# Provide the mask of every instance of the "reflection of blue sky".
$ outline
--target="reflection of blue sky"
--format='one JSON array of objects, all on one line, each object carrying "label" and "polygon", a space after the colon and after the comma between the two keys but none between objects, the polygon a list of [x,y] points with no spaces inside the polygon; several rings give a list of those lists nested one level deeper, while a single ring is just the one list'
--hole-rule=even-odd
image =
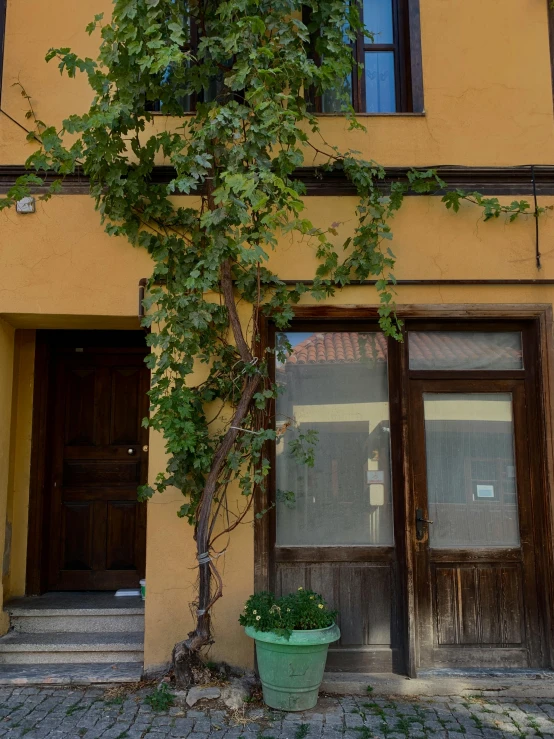
[{"label": "reflection of blue sky", "polygon": [[288,340],[293,347],[293,348],[308,338],[314,335],[313,332],[298,332],[292,331],[290,332],[285,332]]},{"label": "reflection of blue sky", "polygon": [[[310,337],[314,336],[314,332],[308,332],[290,331],[288,332],[280,332],[278,336],[286,336],[288,341],[294,349],[295,347]],[[277,360],[277,367],[282,366],[282,363]]]}]

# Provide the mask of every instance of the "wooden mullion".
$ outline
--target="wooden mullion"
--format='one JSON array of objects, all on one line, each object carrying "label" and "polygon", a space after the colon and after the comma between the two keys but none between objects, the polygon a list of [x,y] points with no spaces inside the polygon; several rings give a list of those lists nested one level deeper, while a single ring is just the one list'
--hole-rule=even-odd
[{"label": "wooden mullion", "polygon": [[363,52],[372,52],[387,51],[391,51],[395,53],[397,52],[397,44],[393,43],[394,44],[371,44],[363,43]]},{"label": "wooden mullion", "polygon": [[394,83],[395,89],[396,112],[403,111],[402,98],[402,89],[404,84],[403,73],[400,63],[400,57],[399,48],[400,50],[401,29],[400,16],[399,11],[402,0],[393,0],[392,4],[393,26],[393,38],[394,44],[393,55],[393,65],[395,77]]},{"label": "wooden mullion", "polygon": [[352,99],[353,105],[356,112],[366,112],[366,96],[365,75],[363,71],[364,55],[364,37],[362,32],[359,32],[353,50],[355,57],[355,66],[353,72]]}]

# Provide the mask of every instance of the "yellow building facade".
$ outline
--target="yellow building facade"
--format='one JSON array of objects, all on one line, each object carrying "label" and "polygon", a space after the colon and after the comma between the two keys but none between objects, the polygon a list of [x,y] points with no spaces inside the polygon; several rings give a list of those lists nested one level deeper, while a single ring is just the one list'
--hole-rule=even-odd
[{"label": "yellow building facade", "polygon": [[[209,658],[247,667],[253,664],[253,647],[237,622],[245,600],[255,588],[314,587],[340,608],[344,642],[332,652],[331,670],[416,672],[420,667],[452,665],[546,667],[554,660],[552,522],[552,305],[554,301],[554,216],[517,220],[484,222],[478,209],[465,203],[457,215],[445,209],[438,196],[409,196],[393,223],[398,309],[409,330],[403,346],[383,348],[376,337],[376,293],[373,285],[352,285],[321,304],[303,297],[291,334],[294,351],[283,372],[283,414],[319,431],[328,451],[312,474],[292,472],[279,447],[275,454],[277,483],[296,485],[298,516],[277,507],[263,522],[248,522],[234,532],[223,561],[224,595],[214,613],[215,642]],[[130,499],[111,501],[106,524],[82,523],[83,497],[55,516],[56,433],[70,434],[72,420],[57,413],[58,367],[83,379],[66,391],[88,397],[87,367],[76,360],[107,342],[113,353],[119,345],[136,358],[145,340],[139,317],[139,283],[152,272],[148,254],[104,233],[84,180],[66,181],[62,193],[27,215],[9,210],[0,214],[0,551],[4,552],[0,598],[4,602],[61,588],[71,591],[132,587],[141,565],[112,565],[133,575],[117,581],[50,576],[55,564],[43,564],[51,549],[59,550],[62,525],[66,546],[95,548],[95,536],[112,537],[112,561],[127,561],[122,541],[132,514],[135,540],[144,537],[147,595],[145,609],[144,668],[152,672],[170,662],[172,646],[192,629],[190,608],[196,577],[193,532],[176,514],[183,497],[174,490],[149,501],[144,526]],[[321,114],[325,138],[383,164],[390,176],[408,167],[436,167],[448,184],[497,196],[504,202],[523,198],[541,207],[554,205],[554,114],[547,0],[503,0],[500,13],[496,3],[409,0],[411,101],[396,112],[360,113],[366,131],[349,131],[341,115]],[[27,108],[18,83],[28,90],[39,119],[57,124],[72,111],[85,110],[92,97],[84,79],[68,80],[43,58],[50,47],[67,46],[94,58],[96,41],[83,30],[94,14],[110,8],[109,0],[6,0],[0,107],[0,190],[7,191],[32,151],[25,134]],[[307,173],[306,215],[316,223],[338,222],[341,237],[348,235],[355,197],[334,180],[319,186]],[[130,485],[129,449],[152,480],[165,464],[163,441],[156,434],[131,440],[111,405],[112,446]],[[284,280],[311,280],[316,266],[312,248],[286,238],[271,257],[272,267]],[[75,456],[62,458],[77,489],[86,489],[87,466],[77,470]],[[136,365],[127,360],[115,368],[102,358],[97,370],[132,377]],[[0,629],[9,630],[9,615],[1,613]],[[81,396],[83,429],[88,422]]]}]

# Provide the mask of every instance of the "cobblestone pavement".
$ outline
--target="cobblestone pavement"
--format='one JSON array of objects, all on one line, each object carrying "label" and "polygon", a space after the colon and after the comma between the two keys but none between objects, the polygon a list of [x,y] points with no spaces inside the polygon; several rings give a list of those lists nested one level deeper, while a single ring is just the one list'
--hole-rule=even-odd
[{"label": "cobblestone pavement", "polygon": [[20,687],[16,688],[0,688],[0,738],[55,739],[160,739],[186,737],[190,739],[325,739],[483,739],[525,738],[554,739],[554,699],[532,701],[503,698],[457,697],[394,699],[322,696],[315,710],[297,714],[273,712],[257,705],[246,705],[244,711],[234,715],[219,708],[185,709],[176,705],[157,712],[146,702],[153,689],[145,689],[129,694],[120,694],[98,688],[77,689]]}]

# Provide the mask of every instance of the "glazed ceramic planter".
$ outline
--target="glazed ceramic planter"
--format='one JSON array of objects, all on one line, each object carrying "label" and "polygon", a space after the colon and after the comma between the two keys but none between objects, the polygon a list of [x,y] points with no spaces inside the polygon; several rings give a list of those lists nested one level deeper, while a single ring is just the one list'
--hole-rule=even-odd
[{"label": "glazed ceramic planter", "polygon": [[271,632],[260,632],[249,626],[245,627],[245,633],[256,641],[256,647],[258,668],[263,689],[264,702],[270,707],[286,711],[300,711],[313,708],[317,703],[319,688],[322,682],[329,644],[340,639],[340,631],[336,624],[324,629],[292,631],[289,639]]}]

